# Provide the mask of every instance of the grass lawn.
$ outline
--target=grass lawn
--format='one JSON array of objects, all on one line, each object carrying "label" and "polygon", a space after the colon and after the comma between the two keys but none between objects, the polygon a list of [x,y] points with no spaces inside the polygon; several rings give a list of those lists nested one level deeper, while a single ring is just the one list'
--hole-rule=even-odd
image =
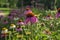
[{"label": "grass lawn", "polygon": [[0,8],[0,11],[4,11],[2,12],[6,15],[8,15],[10,11],[10,8]]},{"label": "grass lawn", "polygon": [[10,10],[10,8],[0,8],[0,10]]}]

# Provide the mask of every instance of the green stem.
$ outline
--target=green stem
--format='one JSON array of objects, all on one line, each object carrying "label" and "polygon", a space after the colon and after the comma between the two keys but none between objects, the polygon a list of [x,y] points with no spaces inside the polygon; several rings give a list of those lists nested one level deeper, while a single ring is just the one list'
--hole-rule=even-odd
[{"label": "green stem", "polygon": [[13,27],[13,31],[14,33],[14,29]]},{"label": "green stem", "polygon": [[9,32],[9,40],[11,40],[11,36],[10,38],[11,32]]},{"label": "green stem", "polygon": [[11,40],[10,35],[9,36],[9,40]]},{"label": "green stem", "polygon": [[[14,27],[13,29],[13,33],[14,33]],[[14,40],[14,36],[13,39]],[[14,35],[15,34],[13,34],[13,35]]]},{"label": "green stem", "polygon": [[31,24],[31,28],[32,40],[33,40],[33,26]]},{"label": "green stem", "polygon": [[7,40],[7,37],[5,37],[5,40]]}]

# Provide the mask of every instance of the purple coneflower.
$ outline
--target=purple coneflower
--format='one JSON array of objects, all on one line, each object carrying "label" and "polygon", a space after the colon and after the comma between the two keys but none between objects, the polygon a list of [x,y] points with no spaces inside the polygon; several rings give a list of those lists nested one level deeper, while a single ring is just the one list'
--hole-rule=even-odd
[{"label": "purple coneflower", "polygon": [[38,22],[38,20],[36,16],[32,13],[31,12],[27,14],[26,17],[25,24],[29,23],[29,22],[33,24],[34,23]]},{"label": "purple coneflower", "polygon": [[2,36],[3,38],[9,36],[6,34],[1,34],[1,38]]},{"label": "purple coneflower", "polygon": [[16,31],[20,32],[18,31],[22,31],[22,28],[18,27],[17,26]]},{"label": "purple coneflower", "polygon": [[13,11],[12,9],[10,13],[17,13],[18,11],[14,9]]},{"label": "purple coneflower", "polygon": [[13,16],[10,14],[9,13],[8,18],[11,20],[13,20]]},{"label": "purple coneflower", "polygon": [[3,24],[7,24],[8,22],[9,21],[5,20],[4,19]]},{"label": "purple coneflower", "polygon": [[19,20],[17,23],[17,25],[24,25],[24,21],[23,23],[22,20]]},{"label": "purple coneflower", "polygon": [[0,20],[1,20],[5,17],[3,15],[0,15]]},{"label": "purple coneflower", "polygon": [[18,15],[15,13],[11,13],[12,16]]},{"label": "purple coneflower", "polygon": [[52,19],[52,16],[51,15],[47,15],[46,18],[47,20]]},{"label": "purple coneflower", "polygon": [[0,15],[0,19],[3,18],[3,15]]},{"label": "purple coneflower", "polygon": [[31,8],[26,8],[26,10],[24,12],[25,15],[29,13],[29,12],[33,12],[29,9]]},{"label": "purple coneflower", "polygon": [[56,15],[56,18],[59,18],[60,16],[60,8],[58,8],[58,11]]}]

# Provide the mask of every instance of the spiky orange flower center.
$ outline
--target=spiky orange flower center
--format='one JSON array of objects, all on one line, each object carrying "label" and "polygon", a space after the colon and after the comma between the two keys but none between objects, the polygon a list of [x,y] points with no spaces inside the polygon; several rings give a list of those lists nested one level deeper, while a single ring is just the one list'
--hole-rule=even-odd
[{"label": "spiky orange flower center", "polygon": [[35,15],[33,13],[29,13],[25,16],[29,17],[33,17]]},{"label": "spiky orange flower center", "polygon": [[60,12],[60,8],[58,8],[58,12]]}]

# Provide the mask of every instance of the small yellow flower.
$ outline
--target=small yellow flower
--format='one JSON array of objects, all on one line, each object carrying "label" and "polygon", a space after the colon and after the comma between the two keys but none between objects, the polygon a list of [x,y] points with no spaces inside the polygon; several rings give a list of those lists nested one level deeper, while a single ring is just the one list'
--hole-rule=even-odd
[{"label": "small yellow flower", "polygon": [[19,35],[18,33],[17,38],[22,38],[23,36],[24,35]]},{"label": "small yellow flower", "polygon": [[2,28],[2,30],[6,30],[8,28],[3,27],[5,28]]},{"label": "small yellow flower", "polygon": [[38,17],[41,15],[39,14],[34,15],[37,17]]},{"label": "small yellow flower", "polygon": [[25,27],[23,24],[21,27]]},{"label": "small yellow flower", "polygon": [[28,34],[31,34],[31,32],[26,32],[26,36]]},{"label": "small yellow flower", "polygon": [[2,32],[0,33],[8,33],[8,29],[6,28],[2,28]]},{"label": "small yellow flower", "polygon": [[10,27],[11,28],[15,28],[17,26],[15,24],[11,24]]}]

